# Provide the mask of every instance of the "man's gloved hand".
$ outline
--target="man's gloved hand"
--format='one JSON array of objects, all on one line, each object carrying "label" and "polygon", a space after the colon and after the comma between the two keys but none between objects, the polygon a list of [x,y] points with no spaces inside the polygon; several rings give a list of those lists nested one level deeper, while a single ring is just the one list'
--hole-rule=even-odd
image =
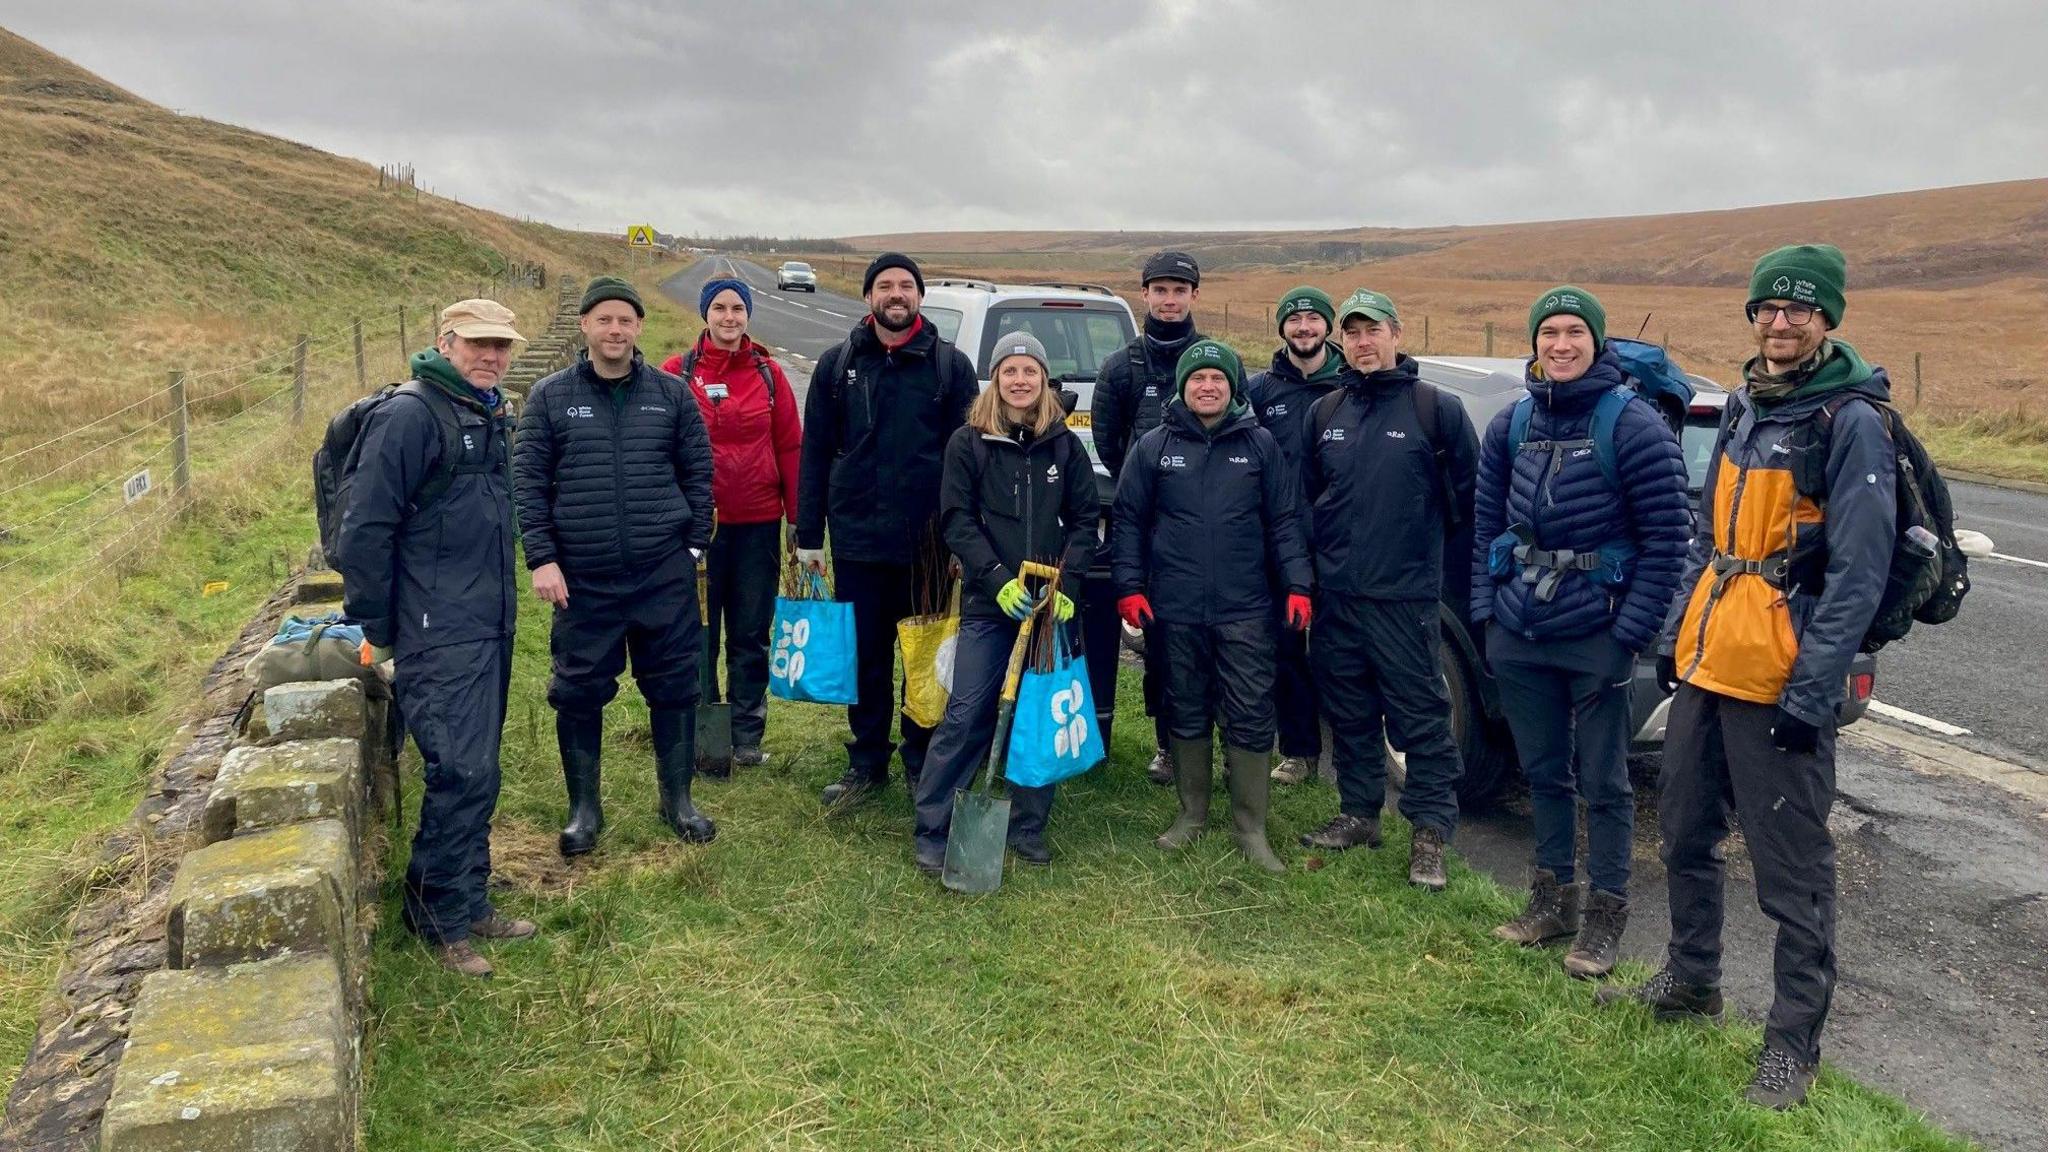
[{"label": "man's gloved hand", "polygon": [[812,549],[798,548],[796,552],[797,560],[800,566],[823,574],[826,567],[826,558],[824,549]]},{"label": "man's gloved hand", "polygon": [[1053,610],[1055,618],[1058,622],[1065,622],[1071,620],[1075,612],[1075,602],[1068,596],[1062,592],[1054,592]]},{"label": "man's gloved hand", "polygon": [[1819,729],[1780,707],[1777,711],[1772,728],[1772,742],[1777,749],[1794,754],[1811,754],[1817,751]]},{"label": "man's gloved hand", "polygon": [[1000,588],[996,598],[999,608],[1012,619],[1021,621],[1027,617],[1037,602],[1037,597],[1026,588],[1020,578],[1013,577]]},{"label": "man's gloved hand", "polygon": [[1118,599],[1117,610],[1118,614],[1124,622],[1133,628],[1142,630],[1149,627],[1153,622],[1154,613],[1147,597],[1142,594],[1134,594]]},{"label": "man's gloved hand", "polygon": [[1679,682],[1674,655],[1660,653],[1656,660],[1656,679],[1661,690],[1668,696],[1676,693]]},{"label": "man's gloved hand", "polygon": [[359,651],[361,663],[367,667],[373,667],[393,659],[393,650],[388,647],[381,647],[371,644],[366,638],[362,643]]},{"label": "man's gloved hand", "polygon": [[1306,630],[1310,625],[1313,613],[1311,600],[1308,596],[1300,594],[1288,594],[1286,601],[1286,619],[1288,627],[1297,631]]}]

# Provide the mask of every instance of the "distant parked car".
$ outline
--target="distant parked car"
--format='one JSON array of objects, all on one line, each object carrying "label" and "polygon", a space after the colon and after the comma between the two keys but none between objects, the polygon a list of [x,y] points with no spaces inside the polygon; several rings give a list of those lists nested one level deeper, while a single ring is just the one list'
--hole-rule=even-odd
[{"label": "distant parked car", "polygon": [[817,290],[817,280],[815,272],[808,263],[797,261],[787,261],[780,265],[777,272],[777,289],[785,291],[800,289],[814,294]]}]

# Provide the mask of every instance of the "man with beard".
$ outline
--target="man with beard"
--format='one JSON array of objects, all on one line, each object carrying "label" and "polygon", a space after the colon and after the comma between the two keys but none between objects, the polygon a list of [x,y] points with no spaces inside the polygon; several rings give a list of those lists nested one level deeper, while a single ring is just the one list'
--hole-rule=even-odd
[{"label": "man with beard", "polygon": [[[862,289],[871,314],[817,361],[806,401],[798,499],[797,542],[799,563],[823,573],[828,535],[837,597],[855,605],[858,699],[847,711],[852,734],[846,772],[820,796],[826,806],[858,804],[886,784],[891,753],[891,713],[896,711],[895,626],[920,604],[939,604],[946,575],[936,535],[944,448],[979,392],[972,362],[920,317],[924,281],[918,265],[907,255],[885,252],[866,268]],[[932,733],[903,715],[901,748],[907,782],[915,785]]]},{"label": "man with beard", "polygon": [[[1254,416],[1274,436],[1290,478],[1298,478],[1306,419],[1315,402],[1335,388],[1344,364],[1341,350],[1329,340],[1334,326],[1334,305],[1326,293],[1307,284],[1286,292],[1274,310],[1283,346],[1274,352],[1270,368],[1250,378],[1247,387]],[[1323,752],[1315,682],[1309,664],[1307,631],[1282,627],[1277,630],[1275,694],[1280,762],[1271,770],[1271,781],[1285,785],[1301,784],[1313,774]]]},{"label": "man with beard", "polygon": [[1719,1018],[1725,860],[1730,810],[1739,818],[1761,909],[1776,922],[1775,993],[1747,1100],[1778,1111],[1803,1102],[1817,1072],[1821,1034],[1835,985],[1836,849],[1827,824],[1835,793],[1835,719],[1849,668],[1881,603],[1899,528],[1895,487],[1901,480],[1887,416],[1889,378],[1832,333],[1845,313],[1846,262],[1831,245],[1795,245],[1772,250],[1755,263],[1745,310],[1758,352],[1743,368],[1744,386],[1732,393],[1699,500],[1699,526],[1660,640],[1658,674],[1672,698],[1658,805],[1672,925],[1665,967],[1638,988],[1603,988],[1600,1003],[1640,1001],[1662,1020]]},{"label": "man with beard", "polygon": [[[1091,434],[1099,458],[1114,481],[1119,479],[1131,444],[1161,423],[1164,409],[1176,392],[1175,370],[1182,354],[1200,338],[1191,312],[1199,293],[1200,271],[1194,258],[1183,252],[1162,249],[1147,260],[1141,272],[1141,299],[1146,311],[1141,334],[1102,362],[1091,404]],[[1175,781],[1164,700],[1163,645],[1153,644],[1148,634],[1145,652],[1143,688],[1146,710],[1155,720],[1155,753],[1147,775],[1155,784],[1168,785]],[[1111,543],[1105,540],[1100,562],[1106,562]]]},{"label": "man with beard", "polygon": [[554,608],[548,702],[557,712],[556,727],[570,809],[558,846],[564,857],[591,852],[603,825],[599,792],[604,707],[614,698],[630,652],[633,675],[649,708],[661,819],[684,842],[709,842],[717,831],[692,805],[701,638],[695,569],[713,533],[713,456],[699,408],[684,382],[645,363],[636,345],[645,313],[634,287],[612,276],[590,282],[579,305],[587,353],[578,363],[538,382],[525,405],[513,457],[520,525],[535,594]]},{"label": "man with beard", "polygon": [[1394,303],[1382,293],[1361,289],[1346,299],[1337,317],[1346,364],[1338,389],[1313,405],[1304,434],[1303,484],[1312,507],[1311,545],[1316,589],[1313,659],[1332,731],[1341,809],[1324,827],[1301,838],[1305,846],[1334,850],[1378,846],[1386,780],[1386,735],[1408,758],[1399,810],[1412,826],[1409,882],[1439,892],[1446,884],[1443,853],[1458,820],[1455,784],[1462,767],[1450,727],[1450,704],[1439,661],[1439,612],[1446,533],[1470,513],[1476,476],[1477,438],[1461,403],[1420,379],[1416,360],[1400,351],[1401,326]]}]

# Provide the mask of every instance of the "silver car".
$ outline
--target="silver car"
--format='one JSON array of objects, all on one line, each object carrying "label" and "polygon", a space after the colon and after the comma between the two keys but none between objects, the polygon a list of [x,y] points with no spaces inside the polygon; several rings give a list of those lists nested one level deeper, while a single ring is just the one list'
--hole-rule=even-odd
[{"label": "silver car", "polygon": [[815,272],[808,263],[797,261],[788,261],[781,264],[777,271],[777,290],[787,291],[799,289],[813,293],[817,292],[817,280]]}]

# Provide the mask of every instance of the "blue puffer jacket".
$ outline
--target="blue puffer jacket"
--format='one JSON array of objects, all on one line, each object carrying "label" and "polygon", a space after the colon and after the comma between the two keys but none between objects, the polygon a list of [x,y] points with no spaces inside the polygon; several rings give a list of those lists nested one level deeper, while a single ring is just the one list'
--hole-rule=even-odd
[{"label": "blue puffer jacket", "polygon": [[[1601,396],[1627,381],[1616,357],[1604,350],[1584,377],[1557,385],[1530,375],[1527,386],[1535,401],[1521,453],[1509,460],[1509,438],[1514,404],[1497,412],[1484,437],[1475,503],[1472,618],[1476,624],[1491,618],[1508,631],[1532,640],[1581,637],[1607,627],[1629,652],[1644,652],[1657,635],[1675,593],[1692,530],[1687,475],[1679,442],[1648,402],[1632,400],[1621,413],[1614,434],[1615,460],[1623,491],[1615,493],[1591,447],[1566,455],[1553,471],[1553,454],[1534,445],[1541,441],[1591,440],[1593,412]],[[1634,544],[1632,571],[1617,588],[1581,570],[1565,573],[1548,602],[1537,599],[1536,585],[1523,581],[1520,567],[1498,579],[1489,570],[1490,547],[1495,538],[1516,525],[1528,526],[1538,549],[1590,553],[1621,538]]]}]

